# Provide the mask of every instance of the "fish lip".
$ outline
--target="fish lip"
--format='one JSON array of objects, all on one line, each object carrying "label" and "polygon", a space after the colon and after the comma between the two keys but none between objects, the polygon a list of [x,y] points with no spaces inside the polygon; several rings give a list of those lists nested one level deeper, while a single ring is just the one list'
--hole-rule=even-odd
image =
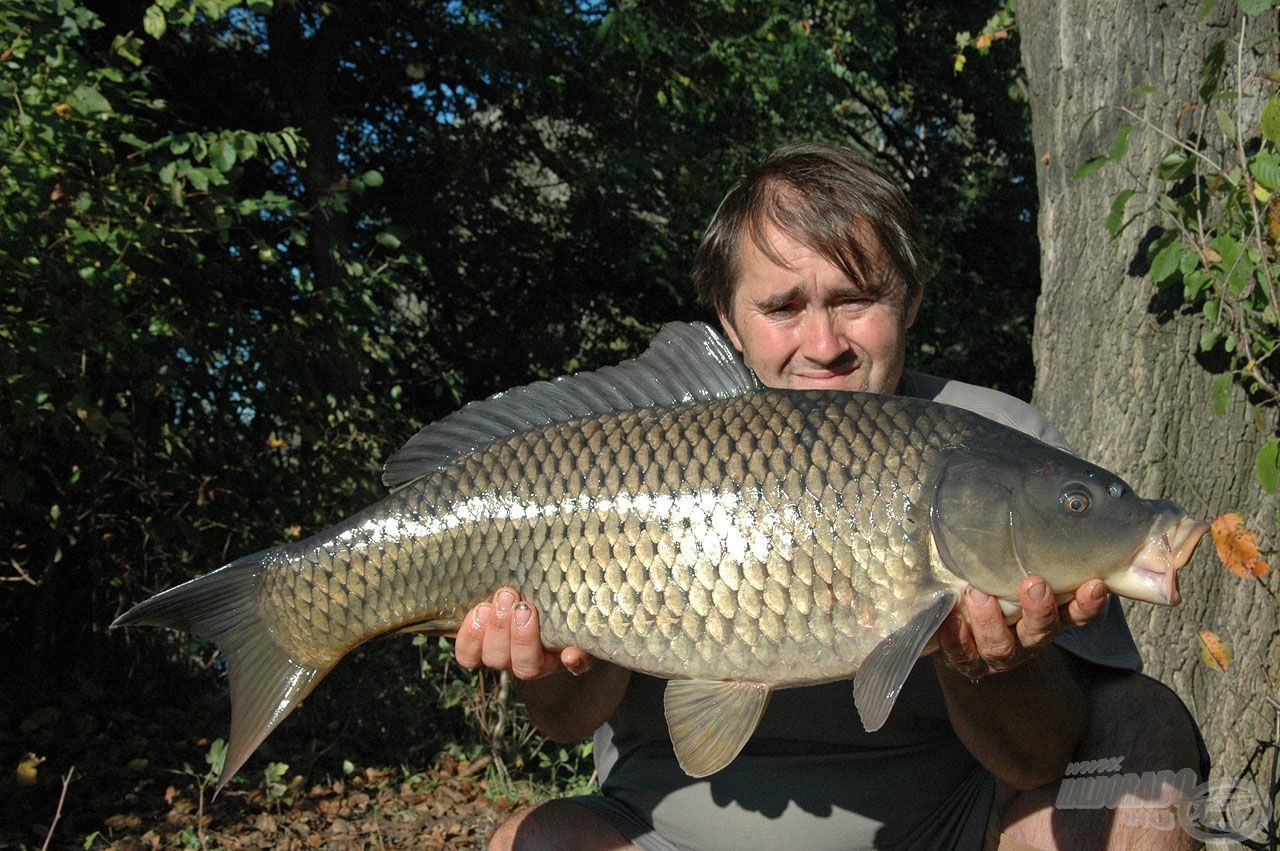
[{"label": "fish lip", "polygon": [[1171,606],[1178,605],[1181,601],[1176,572],[1186,565],[1199,541],[1209,530],[1209,524],[1203,521],[1195,520],[1184,514],[1173,515],[1163,512],[1153,522],[1145,543],[1135,552],[1128,569],[1141,585],[1154,596],[1149,601]]}]

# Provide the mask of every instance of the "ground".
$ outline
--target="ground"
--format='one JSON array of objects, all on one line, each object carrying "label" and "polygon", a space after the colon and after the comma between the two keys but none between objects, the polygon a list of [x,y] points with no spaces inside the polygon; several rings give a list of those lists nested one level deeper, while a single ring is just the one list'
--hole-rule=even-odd
[{"label": "ground", "polygon": [[[287,849],[483,849],[494,827],[526,799],[505,783],[503,792],[490,792],[492,762],[487,756],[470,761],[443,753],[426,769],[409,773],[400,768],[354,770],[347,776],[310,784],[299,775],[245,789],[239,782],[214,797],[210,773],[170,773],[169,779],[143,768],[132,787],[118,789],[115,806],[110,806],[110,791],[102,789],[102,772],[96,777],[72,773],[60,811],[56,802],[47,813],[30,812],[30,827],[24,831],[18,824],[0,847],[38,848],[48,839],[50,848],[107,849]],[[60,792],[64,775],[36,780]],[[20,783],[8,787],[10,808]]]},{"label": "ground", "polygon": [[259,747],[229,785],[214,797],[220,739],[228,733],[229,703],[221,674],[190,676],[170,662],[117,680],[78,681],[24,688],[22,683],[0,683],[0,849],[261,849],[483,849],[494,827],[525,802],[587,789],[591,762],[582,748],[563,749],[531,734],[501,692],[473,688],[476,680],[422,676],[418,648],[406,642],[387,642],[383,653],[359,650]]},{"label": "ground", "polygon": [[[399,769],[365,769],[344,778],[309,786],[299,778],[291,785],[282,782],[276,790],[228,791],[211,800],[196,780],[135,792],[142,807],[107,817],[91,847],[126,850],[167,848],[290,849],[483,849],[494,826],[521,802],[502,797],[495,801],[487,795],[486,758],[470,762],[444,755],[431,768],[409,776]],[[86,848],[84,838],[74,844]]]}]

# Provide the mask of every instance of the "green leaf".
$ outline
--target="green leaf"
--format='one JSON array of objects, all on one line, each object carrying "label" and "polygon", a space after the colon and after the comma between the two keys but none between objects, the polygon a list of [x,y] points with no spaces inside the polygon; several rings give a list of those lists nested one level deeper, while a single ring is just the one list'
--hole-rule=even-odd
[{"label": "green leaf", "polygon": [[1249,172],[1260,184],[1268,190],[1275,191],[1280,185],[1280,156],[1270,151],[1261,151],[1249,163]]},{"label": "green leaf", "polygon": [[1157,176],[1164,180],[1179,180],[1188,176],[1193,172],[1195,158],[1189,156],[1179,147],[1175,147],[1164,156],[1157,167]]},{"label": "green leaf", "polygon": [[1280,482],[1280,438],[1271,438],[1261,449],[1258,454],[1255,466],[1257,477],[1263,489],[1268,493],[1275,493]]},{"label": "green leaf", "polygon": [[1242,13],[1248,16],[1256,16],[1264,13],[1275,4],[1275,0],[1239,0],[1239,6]]},{"label": "green leaf", "polygon": [[1261,118],[1261,127],[1264,137],[1275,144],[1280,144],[1280,96],[1272,96],[1264,106]]},{"label": "green leaf", "polygon": [[1125,223],[1124,219],[1125,207],[1135,190],[1127,189],[1121,192],[1114,198],[1108,215],[1104,223],[1111,237],[1116,237],[1123,228]]},{"label": "green leaf", "polygon": [[88,115],[100,113],[109,113],[113,111],[110,103],[98,90],[87,85],[82,84],[77,86],[67,99],[67,103],[78,112],[83,115]]},{"label": "green leaf", "polygon": [[1072,175],[1072,180],[1079,180],[1095,173],[1110,160],[1107,156],[1097,156],[1088,160],[1075,170]]},{"label": "green leaf", "polygon": [[1223,416],[1226,412],[1231,401],[1232,385],[1232,375],[1228,373],[1217,376],[1213,381],[1211,395],[1213,413],[1218,416]]},{"label": "green leaf", "polygon": [[1174,240],[1159,250],[1156,255],[1152,258],[1149,275],[1153,282],[1159,284],[1165,281],[1178,271],[1182,245]]},{"label": "green leaf", "polygon": [[164,12],[158,5],[152,4],[144,11],[143,23],[144,31],[153,38],[158,40],[163,36],[167,28],[167,20]]},{"label": "green leaf", "polygon": [[1132,125],[1124,124],[1118,131],[1110,147],[1108,154],[1108,158],[1112,160],[1118,160],[1123,158],[1128,150],[1128,142],[1130,134],[1132,130]]},{"label": "green leaf", "polygon": [[223,138],[214,142],[209,151],[211,165],[219,171],[225,173],[229,171],[236,165],[237,157],[235,147],[231,140]]},{"label": "green leaf", "polygon": [[1234,119],[1225,109],[1219,108],[1214,111],[1214,115],[1220,131],[1227,139],[1235,140],[1236,136],[1236,128]]}]

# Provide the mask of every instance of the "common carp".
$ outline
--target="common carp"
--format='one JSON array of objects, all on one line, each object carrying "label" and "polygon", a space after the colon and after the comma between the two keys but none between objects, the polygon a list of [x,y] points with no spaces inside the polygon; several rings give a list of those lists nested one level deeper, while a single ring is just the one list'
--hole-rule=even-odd
[{"label": "common carp", "polygon": [[692,777],[709,775],[731,762],[752,734],[772,690],[852,677],[858,714],[869,732],[884,724],[901,684],[969,582],[1013,606],[1024,576],[1039,574],[1062,596],[1096,576],[1114,593],[1158,604],[1178,604],[1177,574],[1208,527],[1172,503],[1142,499],[1112,473],[969,411],[928,401],[879,394],[765,389],[718,334],[703,324],[666,325],[643,355],[615,366],[520,387],[465,406],[419,432],[389,459],[382,477],[392,492],[381,501],[313,537],[250,555],[137,604],[114,624],[150,624],[182,630],[215,640],[227,659],[232,707],[230,744],[219,788],[347,652],[377,635],[404,630],[454,635],[466,611],[507,584],[537,606],[546,647],[580,646],[597,657],[670,680],[665,697],[667,722],[679,763]]}]

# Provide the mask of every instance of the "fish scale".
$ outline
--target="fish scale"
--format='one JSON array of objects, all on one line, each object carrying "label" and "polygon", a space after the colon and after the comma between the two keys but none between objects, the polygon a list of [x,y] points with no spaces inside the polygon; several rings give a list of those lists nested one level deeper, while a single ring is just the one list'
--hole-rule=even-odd
[{"label": "fish scale", "polygon": [[[847,659],[901,625],[901,583],[920,582],[930,573],[928,542],[903,530],[903,521],[924,485],[931,455],[969,436],[983,421],[956,409],[929,406],[924,414],[903,412],[922,403],[901,398],[791,391],[763,391],[721,402],[640,411],[551,426],[494,443],[468,456],[457,468],[423,478],[342,526],[297,545],[306,567],[266,571],[262,604],[290,656],[313,663],[370,635],[430,620],[441,632],[455,629],[465,611],[504,585],[513,585],[539,608],[545,645],[573,644],[629,667],[665,676],[755,678],[763,664],[788,672],[779,682],[827,680],[847,673]],[[869,476],[857,462],[828,474],[832,457],[869,458],[877,442],[914,447],[901,464]],[[867,597],[879,615],[877,633],[834,600]],[[735,480],[724,476],[723,436],[746,463]],[[723,541],[746,540],[732,571],[721,572]],[[321,587],[329,605],[318,609],[295,590],[300,585]],[[900,433],[853,428],[856,423],[886,424]],[[612,479],[591,474],[603,468],[621,472]],[[610,453],[610,446],[640,447],[639,451]],[[585,464],[583,446],[601,447]],[[631,468],[619,468],[619,456],[631,455]],[[352,588],[385,589],[361,597]],[[831,641],[811,642],[815,632]]]},{"label": "fish scale", "polygon": [[860,720],[869,732],[882,726],[907,675],[968,582],[1009,601],[1031,565],[1059,593],[1100,576],[1111,590],[1151,602],[1176,603],[1176,572],[1207,529],[1170,503],[1140,499],[1110,473],[971,412],[933,402],[875,394],[765,389],[706,325],[666,326],[643,356],[612,367],[515,389],[472,404],[421,431],[388,461],[383,481],[394,489],[385,499],[309,539],[253,554],[142,602],[115,622],[177,627],[215,640],[227,658],[232,698],[231,740],[220,787],[347,651],[377,635],[404,629],[453,635],[469,609],[509,585],[537,607],[545,647],[578,646],[601,659],[668,679],[663,707],[677,758],[693,777],[714,773],[734,758],[751,735],[772,689],[851,677]]}]

